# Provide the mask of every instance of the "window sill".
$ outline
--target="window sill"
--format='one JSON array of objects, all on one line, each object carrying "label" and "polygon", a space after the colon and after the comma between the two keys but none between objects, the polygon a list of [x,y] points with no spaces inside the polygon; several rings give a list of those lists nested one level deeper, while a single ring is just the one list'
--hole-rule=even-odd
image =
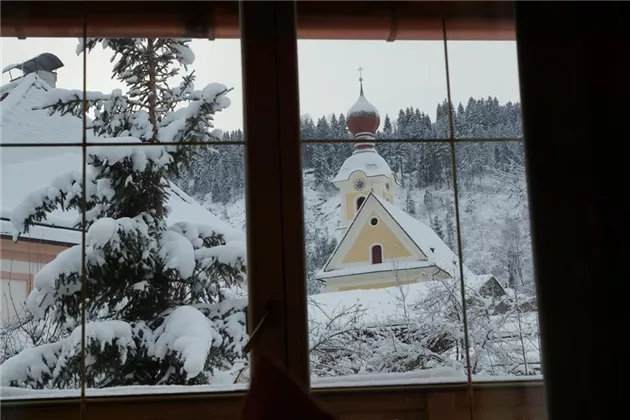
[{"label": "window sill", "polygon": [[[401,386],[315,389],[313,394],[323,407],[332,414],[346,418],[361,418],[368,415],[372,418],[405,418],[409,419],[432,418],[468,419],[468,392],[466,383],[448,384],[412,385]],[[86,419],[95,420],[116,418],[138,420],[143,419],[162,420],[177,418],[178,420],[195,419],[203,413],[203,419],[239,419],[244,395],[243,391],[226,393],[204,394],[152,395],[120,397],[88,397],[85,403]],[[539,419],[546,418],[543,382],[537,381],[486,382],[473,384],[473,406],[477,414],[482,414],[484,418],[504,418]],[[80,419],[80,399],[60,399],[56,400],[37,400],[3,401],[2,406],[2,420],[55,419]]]}]

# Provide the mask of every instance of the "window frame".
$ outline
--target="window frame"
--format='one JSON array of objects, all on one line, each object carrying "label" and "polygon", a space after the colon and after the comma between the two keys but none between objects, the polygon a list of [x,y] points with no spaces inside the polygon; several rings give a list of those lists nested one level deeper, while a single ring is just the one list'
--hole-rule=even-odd
[{"label": "window frame", "polygon": [[[299,14],[296,21],[296,5],[292,2],[280,2],[272,5],[254,2],[239,2],[241,11],[239,15],[243,65],[245,155],[247,187],[246,191],[247,237],[250,297],[249,325],[251,331],[268,312],[272,320],[257,340],[254,350],[273,355],[284,363],[288,370],[305,386],[309,385],[308,364],[307,310],[306,302],[301,170],[299,132],[299,89],[297,77],[297,47]],[[122,398],[104,397],[90,397],[63,399],[54,402],[92,403],[169,400],[176,401],[201,399],[213,401],[241,399],[243,392],[234,393],[131,396]],[[2,23],[10,28],[3,36],[23,36],[30,33],[41,36],[41,22],[29,26],[11,16],[3,16]],[[17,400],[6,405],[16,407],[21,404],[45,406],[49,401]],[[272,92],[273,102],[270,107],[268,97],[264,102],[268,106],[261,107],[256,99],[266,93]],[[248,62],[266,62],[270,62],[271,72],[257,66],[247,66]],[[260,238],[273,239],[274,246],[259,246]],[[278,171],[270,171],[266,158],[276,162]],[[148,26],[147,33],[159,32],[163,26]],[[342,33],[344,28],[328,29],[330,35]],[[269,18],[275,25],[265,25],[261,15]],[[395,24],[389,23],[385,32],[393,33]],[[316,390],[322,396],[331,390]],[[221,31],[216,27],[213,36],[221,35]],[[99,27],[112,26],[111,20]],[[376,36],[372,33],[363,37],[372,39]],[[376,385],[372,390],[387,388]],[[55,36],[50,32],[44,32],[48,36]],[[410,390],[418,387],[401,387]],[[392,22],[401,22],[387,17]]]},{"label": "window frame", "polygon": [[[372,265],[378,264],[382,264],[384,260],[384,256],[383,247],[380,243],[375,243],[370,246],[370,261]],[[374,250],[378,248],[380,252],[379,253],[380,261],[376,262],[375,263],[374,254]]]},{"label": "window frame", "polygon": [[[398,40],[442,40],[442,15],[449,16],[448,29],[450,39],[515,40],[514,9],[512,2],[477,1],[473,2],[393,1],[375,1],[359,3],[352,1],[338,1],[332,9],[327,2],[312,1],[308,2],[296,2],[297,34],[300,39],[343,39],[384,40],[391,42]],[[107,2],[100,1],[84,2],[78,8],[76,2],[64,1],[53,3],[38,1],[33,8],[21,1],[5,0],[0,21],[4,36],[23,38],[27,36],[34,37],[82,37],[87,23],[87,36],[110,37],[128,36],[133,37],[187,37],[212,39],[221,38],[238,38],[241,30],[239,14],[239,2],[229,1],[197,2],[186,2],[186,7],[181,7],[181,2],[170,1],[160,2],[161,6],[147,10],[141,2],[128,2],[125,13],[112,13],[108,11]]]}]

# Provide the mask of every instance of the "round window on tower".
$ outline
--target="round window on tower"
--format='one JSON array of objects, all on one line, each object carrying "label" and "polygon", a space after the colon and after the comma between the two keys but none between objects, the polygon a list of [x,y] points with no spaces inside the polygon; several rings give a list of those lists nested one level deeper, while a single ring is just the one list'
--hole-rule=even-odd
[{"label": "round window on tower", "polygon": [[372,226],[376,226],[379,222],[378,218],[374,217],[372,219],[371,217],[370,223]]}]

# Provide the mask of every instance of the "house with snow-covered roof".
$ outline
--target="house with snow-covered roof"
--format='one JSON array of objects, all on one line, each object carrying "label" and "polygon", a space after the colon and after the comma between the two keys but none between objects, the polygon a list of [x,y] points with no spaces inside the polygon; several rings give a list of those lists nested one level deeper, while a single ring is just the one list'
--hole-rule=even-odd
[{"label": "house with snow-covered roof", "polygon": [[[54,88],[54,78],[43,79],[40,75],[42,65],[13,65],[10,70],[24,70],[24,75],[0,87],[0,143],[20,143],[26,146],[38,144],[36,147],[3,147],[0,157],[0,255],[1,285],[0,308],[1,322],[6,323],[22,310],[25,301],[33,286],[34,275],[45,265],[51,261],[63,250],[80,243],[81,237],[79,213],[72,211],[55,211],[42,223],[35,226],[26,234],[22,234],[14,241],[16,231],[11,221],[19,211],[22,203],[35,193],[45,193],[42,189],[50,185],[57,175],[73,171],[81,174],[83,163],[81,146],[59,147],[60,143],[81,143],[83,125],[80,118],[70,115],[49,115],[47,111],[38,109],[48,92]],[[201,206],[174,184],[169,182],[168,188],[168,224],[184,221],[209,226],[227,240],[245,241],[243,232],[236,230]],[[98,142],[99,138],[88,130],[87,141]],[[128,147],[121,146],[117,151]]]},{"label": "house with snow-covered roof", "polygon": [[[377,289],[435,280],[455,279],[460,277],[460,259],[431,228],[395,205],[395,193],[398,186],[395,175],[386,161],[375,148],[375,134],[380,124],[379,112],[365,97],[361,77],[359,98],[347,113],[347,125],[355,140],[353,154],[346,160],[332,181],[339,190],[340,198],[340,208],[338,230],[342,238],[322,269],[316,274],[316,278],[325,284],[324,292],[339,292],[361,289]],[[482,287],[502,293],[503,288],[492,275],[477,276],[464,265],[461,269],[466,279],[474,279],[475,287]],[[485,279],[482,284],[476,284],[479,279]]]}]

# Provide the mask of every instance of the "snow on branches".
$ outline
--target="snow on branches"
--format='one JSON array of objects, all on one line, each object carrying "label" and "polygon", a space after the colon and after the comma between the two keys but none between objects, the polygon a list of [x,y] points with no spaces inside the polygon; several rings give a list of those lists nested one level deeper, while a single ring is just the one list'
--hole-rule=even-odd
[{"label": "snow on branches", "polygon": [[230,370],[235,361],[243,359],[242,348],[245,341],[245,302],[229,294],[227,290],[241,286],[246,272],[244,235],[227,233],[215,226],[181,222],[169,226],[167,200],[174,189],[168,181],[178,175],[179,168],[188,164],[194,151],[188,143],[203,143],[220,138],[223,134],[213,126],[213,115],[229,106],[228,87],[217,82],[195,91],[193,73],[185,75],[177,87],[169,87],[181,68],[193,63],[194,57],[186,39],[111,39],[89,38],[76,51],[91,50],[98,44],[113,51],[113,77],[126,87],[107,94],[56,89],[50,91],[40,107],[51,112],[85,117],[84,102],[93,117],[88,123],[101,142],[118,144],[97,144],[88,149],[86,174],[71,172],[55,177],[50,186],[33,191],[13,212],[12,222],[18,233],[27,232],[34,223],[44,220],[50,212],[58,210],[78,212],[77,226],[86,230],[85,243],[65,250],[36,274],[33,289],[27,300],[27,308],[36,320],[51,320],[55,333],[49,343],[26,349],[6,361],[1,367],[5,386],[72,388],[80,384],[81,321],[84,310],[87,321],[85,343],[88,387],[135,385],[211,383],[215,370]]},{"label": "snow on branches", "polygon": [[[466,374],[469,359],[473,375],[488,376],[527,375],[536,374],[540,369],[537,344],[538,335],[535,312],[525,312],[510,289],[505,290],[491,278],[476,279],[474,275],[465,282],[466,307],[462,306],[460,283],[457,279],[435,280],[375,290],[360,290],[311,296],[309,302],[309,327],[311,371],[316,377],[339,376],[369,373],[405,372],[439,368],[448,368]],[[466,340],[464,328],[464,310],[466,311],[468,324]]]},{"label": "snow on branches", "polygon": [[[225,305],[211,305],[202,310],[189,306],[181,306],[170,312],[160,327],[153,332],[142,323],[132,323],[116,320],[109,320],[87,323],[85,329],[87,378],[91,386],[99,387],[120,384],[113,369],[101,365],[108,362],[102,360],[103,353],[107,353],[122,365],[143,355],[147,359],[158,365],[172,361],[173,366],[160,377],[160,383],[171,383],[179,376],[199,382],[200,376],[207,382],[209,373],[209,355],[218,358],[224,348],[244,345],[244,337],[224,339],[226,330],[233,327],[235,322],[240,325],[241,320],[229,315],[223,323],[216,319],[228,309]],[[36,389],[64,387],[63,375],[78,375],[82,329],[79,325],[67,337],[53,343],[26,349],[6,361],[2,366],[2,385],[31,387]],[[211,320],[204,314],[212,312]]]},{"label": "snow on branches", "polygon": [[[132,356],[173,360],[180,364],[181,375],[187,381],[211,369],[205,362],[210,356],[221,361],[221,365],[240,354],[246,338],[245,329],[244,302],[226,299],[218,288],[223,285],[233,286],[240,283],[245,260],[244,245],[233,239],[227,247],[219,234],[205,237],[198,232],[212,232],[212,227],[180,222],[170,230],[163,230],[156,240],[151,232],[152,228],[145,215],[132,219],[101,218],[92,225],[86,234],[86,274],[89,297],[86,310],[89,319],[105,318],[88,324],[88,336],[99,342],[90,357],[96,357],[105,344],[112,344],[111,334],[103,332],[102,328],[116,326],[120,332],[122,326],[116,318],[138,323],[140,312],[147,311],[153,315],[140,322],[144,328],[129,329],[123,344],[119,336],[115,349],[110,349],[123,365]],[[56,367],[49,372],[42,368],[40,360],[53,360],[58,364],[79,358],[77,341],[80,328],[81,247],[78,245],[62,252],[35,275],[35,287],[27,302],[28,309],[37,318],[43,318],[48,314],[56,319],[71,336],[60,340],[58,346],[44,345],[38,359],[36,348],[27,349],[5,363],[2,368],[4,381],[26,381],[25,377],[17,375],[14,371],[48,372],[29,376],[31,386],[55,383],[53,372],[59,372],[62,367]],[[159,300],[163,291],[163,277],[172,277],[167,295],[182,301],[188,300],[202,305],[197,309],[187,305],[159,310]],[[143,351],[137,352],[135,343],[142,343]],[[34,360],[38,360],[34,368],[24,368]],[[226,359],[222,352],[235,353]],[[140,304],[141,308],[133,308],[134,304]]]},{"label": "snow on branches", "polygon": [[[202,90],[194,90],[194,77],[190,75],[191,79],[186,87],[180,87],[171,89],[169,106],[155,110],[147,109],[146,105],[138,102],[116,89],[109,94],[94,92],[86,92],[87,112],[93,111],[94,117],[87,125],[95,134],[104,138],[123,138],[128,137],[127,142],[139,142],[156,141],[177,143],[196,142],[204,142],[221,139],[222,131],[214,128],[212,115],[230,106],[231,102],[226,95],[232,90],[222,84],[214,83],[207,86]],[[57,112],[64,114],[69,113],[76,116],[82,116],[83,96],[82,91],[59,89],[53,89],[46,93],[46,97],[38,109],[48,109],[51,114]],[[151,112],[158,113],[155,127],[152,121]],[[178,109],[172,110],[176,105],[181,105]],[[187,107],[181,104],[188,103]]]},{"label": "snow on branches", "polygon": [[[214,128],[212,115],[228,107],[231,103],[226,94],[231,90],[221,83],[212,83],[200,90],[194,88],[194,72],[183,77],[181,83],[174,87],[168,85],[179,74],[180,68],[192,64],[195,56],[188,46],[189,39],[141,39],[119,38],[111,39],[89,38],[84,46],[81,39],[77,52],[91,50],[99,43],[114,52],[112,59],[114,63],[113,77],[128,87],[125,95],[121,89],[115,89],[109,95],[98,92],[85,92],[86,112],[93,111],[94,119],[89,122],[89,127],[98,136],[109,138],[131,137],[140,142],[166,142],[181,143],[220,140],[222,133]],[[52,89],[39,108],[64,113],[82,116],[84,93],[76,90]]]},{"label": "snow on branches", "polygon": [[[66,210],[79,210],[82,208],[83,198],[81,174],[76,171],[70,171],[54,177],[50,185],[45,187],[42,187],[28,194],[26,198],[12,211],[12,223],[16,230],[14,234],[14,240],[16,240],[20,233],[25,233],[29,231],[29,228],[33,223],[45,220],[47,214],[57,209]],[[89,183],[86,193],[92,196],[95,192],[95,184]]]}]

